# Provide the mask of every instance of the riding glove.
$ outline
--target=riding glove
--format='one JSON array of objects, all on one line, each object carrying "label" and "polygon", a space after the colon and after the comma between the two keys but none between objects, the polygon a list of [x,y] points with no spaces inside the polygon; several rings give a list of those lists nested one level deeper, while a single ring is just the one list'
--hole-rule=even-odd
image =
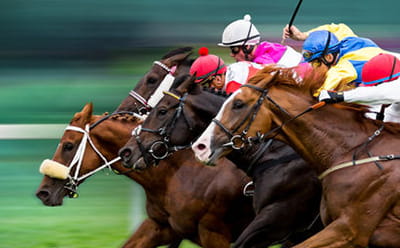
[{"label": "riding glove", "polygon": [[339,92],[333,91],[322,90],[319,96],[319,101],[323,101],[327,103],[337,103],[342,102],[344,101],[344,97],[343,92]]}]

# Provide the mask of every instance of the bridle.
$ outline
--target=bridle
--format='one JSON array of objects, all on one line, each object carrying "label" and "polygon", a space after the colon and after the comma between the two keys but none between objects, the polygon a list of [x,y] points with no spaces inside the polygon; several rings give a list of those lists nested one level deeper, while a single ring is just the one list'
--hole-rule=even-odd
[{"label": "bridle", "polygon": [[[325,102],[320,102],[311,106],[304,111],[299,114],[295,116],[291,116],[288,112],[272,99],[268,94],[269,89],[265,89],[258,87],[254,85],[245,84],[240,87],[247,87],[257,91],[261,93],[257,101],[238,126],[231,131],[222,124],[219,120],[215,119],[212,120],[215,124],[221,128],[228,137],[230,137],[230,141],[222,145],[222,147],[230,147],[235,150],[240,150],[246,145],[251,146],[256,143],[260,143],[265,141],[266,139],[270,139],[274,138],[282,127],[288,123],[313,110],[321,107],[325,105]],[[275,128],[264,134],[257,132],[256,137],[246,137],[248,132],[258,113],[265,99],[269,101],[283,113],[290,117]],[[247,120],[247,124],[244,128],[241,133],[235,134],[246,122]]]},{"label": "bridle", "polygon": [[166,71],[166,75],[165,75],[163,80],[160,84],[158,88],[149,98],[150,99],[146,99],[140,95],[140,94],[133,90],[132,89],[129,93],[129,97],[130,96],[136,100],[140,105],[138,105],[135,101],[136,110],[137,108],[137,113],[144,115],[149,113],[148,112],[156,105],[156,99],[154,99],[159,93],[157,95],[157,92],[165,90],[168,90],[172,84],[173,80],[174,82],[174,78],[172,75],[173,69],[168,67],[168,66],[159,61],[154,61],[152,64],[157,65]]},{"label": "bridle", "polygon": [[[271,139],[275,137],[282,128],[288,123],[313,110],[317,109],[326,105],[326,102],[321,101],[309,107],[305,110],[295,116],[292,116],[269,96],[268,95],[268,89],[263,89],[253,85],[243,85],[240,87],[248,87],[260,92],[262,92],[258,100],[252,109],[233,131],[229,131],[220,121],[213,119],[214,122],[230,137],[231,137],[230,142],[223,144],[222,147],[230,147],[237,150],[241,149],[246,145],[250,146],[256,142],[262,143],[267,139]],[[355,149],[353,153],[352,161],[339,164],[329,168],[317,177],[321,180],[329,174],[337,170],[344,168],[367,163],[374,162],[378,169],[382,170],[384,167],[377,162],[382,161],[387,161],[396,159],[400,159],[400,155],[391,154],[379,156],[373,156],[367,149],[368,145],[378,136],[379,136],[384,128],[383,123],[372,135],[368,137],[366,141],[359,146],[359,149]],[[282,112],[290,117],[284,121],[278,126],[263,134],[257,133],[257,137],[245,137],[260,108],[260,106],[265,99],[269,101]],[[357,159],[357,155],[360,150],[364,150],[368,156],[368,158],[362,159]],[[233,134],[250,118],[250,119],[247,125],[241,133],[237,135]],[[238,141],[240,145],[235,145]]]},{"label": "bridle", "polygon": [[[72,175],[69,173],[67,178],[68,180],[64,187],[68,192],[68,196],[71,198],[75,198],[79,196],[77,192],[78,186],[80,182],[96,173],[101,170],[107,168],[111,171],[116,172],[110,166],[122,159],[118,156],[110,160],[109,160],[103,155],[95,145],[93,141],[90,136],[90,131],[99,124],[104,121],[108,119],[113,115],[124,113],[128,113],[134,116],[139,119],[142,119],[142,116],[131,112],[123,111],[109,115],[108,115],[94,123],[92,125],[86,124],[84,128],[76,126],[69,125],[64,129],[67,131],[73,131],[78,132],[84,134],[74,156],[71,161],[68,167],[64,165],[70,172],[75,166],[76,168],[74,174]],[[104,164],[91,171],[79,176],[79,173],[82,166],[82,162],[84,157],[86,148],[88,144],[102,160],[103,160]]]},{"label": "bridle", "polygon": [[[184,93],[183,97],[180,97],[170,92],[163,92],[164,94],[169,95],[174,98],[178,100],[178,104],[170,108],[175,108],[175,112],[172,118],[166,121],[166,122],[162,127],[158,129],[154,129],[144,128],[141,126],[139,126],[132,131],[132,136],[134,136],[140,150],[143,156],[143,158],[147,166],[151,164],[146,157],[145,154],[150,154],[155,161],[152,165],[157,165],[160,160],[164,159],[171,154],[176,151],[185,149],[191,147],[191,144],[178,146],[170,144],[171,135],[177,121],[182,115],[190,130],[193,130],[193,126],[191,125],[189,120],[185,114],[184,109],[185,101],[188,93]],[[140,137],[140,132],[147,132],[152,133],[158,135],[161,139],[153,142],[148,149],[145,148]],[[163,148],[161,153],[157,153],[160,149],[156,148]]]}]

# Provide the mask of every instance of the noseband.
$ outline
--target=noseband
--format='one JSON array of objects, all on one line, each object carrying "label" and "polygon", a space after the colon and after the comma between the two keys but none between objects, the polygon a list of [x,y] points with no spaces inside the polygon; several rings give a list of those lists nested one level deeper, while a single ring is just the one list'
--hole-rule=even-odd
[{"label": "noseband", "polygon": [[[179,119],[182,115],[190,130],[194,130],[184,112],[184,107],[186,98],[188,94],[186,93],[181,97],[178,96],[170,92],[163,92],[163,93],[171,96],[179,101],[176,107],[175,113],[171,119],[166,122],[164,126],[156,130],[147,128],[139,127],[133,130],[132,135],[135,136],[136,141],[143,156],[145,162],[148,167],[150,163],[146,158],[145,154],[147,153],[151,155],[155,160],[155,165],[157,165],[160,160],[165,159],[169,155],[176,151],[188,148],[191,144],[180,146],[172,146],[170,143],[171,134],[173,130],[178,119]],[[140,137],[140,132],[146,132],[153,133],[161,137],[161,140],[156,141],[151,144],[149,149],[145,148]],[[157,154],[157,147],[163,147],[165,153]]]},{"label": "noseband", "polygon": [[[61,179],[68,179],[68,181],[65,185],[64,188],[68,191],[68,195],[70,198],[74,198],[78,197],[77,189],[80,182],[96,173],[102,169],[107,168],[112,171],[111,165],[117,162],[122,158],[119,156],[111,160],[107,160],[107,159],[99,150],[95,145],[90,136],[90,131],[99,124],[104,121],[108,119],[113,115],[118,114],[130,114],[134,116],[139,119],[143,117],[133,112],[121,111],[123,112],[118,112],[111,115],[107,115],[91,125],[86,124],[84,129],[80,127],[76,126],[68,125],[65,130],[78,132],[83,134],[80,144],[78,146],[77,150],[68,167],[59,163],[59,166],[67,167],[68,173],[67,177]],[[104,164],[95,169],[80,176],[79,174],[87,145],[88,143],[98,156],[103,160]],[[76,167],[75,171],[73,175],[69,172],[75,167]],[[52,162],[58,163],[58,162],[50,160]],[[53,175],[46,175],[51,177]]]},{"label": "noseband", "polygon": [[[139,106],[135,103],[137,110],[138,113],[143,115],[148,114],[148,113],[154,106],[154,105],[149,103],[146,99],[139,94],[133,90],[129,91],[129,96],[133,97],[135,100],[141,104],[141,106]],[[172,71],[173,70],[166,65],[159,61],[154,61],[152,64],[157,65],[166,71],[167,73],[165,77],[162,82],[161,81],[159,88],[163,85],[165,81],[168,81],[168,85],[169,87],[172,82],[169,81],[173,81],[173,75],[172,77],[171,75],[172,79],[167,77]],[[153,93],[153,95],[149,97],[149,99],[154,95]],[[170,80],[165,80],[168,79]]]}]

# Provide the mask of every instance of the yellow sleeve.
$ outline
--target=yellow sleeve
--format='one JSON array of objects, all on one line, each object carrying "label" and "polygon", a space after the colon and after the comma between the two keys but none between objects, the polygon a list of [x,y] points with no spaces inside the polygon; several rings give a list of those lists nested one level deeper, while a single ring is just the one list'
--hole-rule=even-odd
[{"label": "yellow sleeve", "polygon": [[338,64],[329,69],[326,75],[327,76],[323,84],[314,94],[315,98],[319,95],[321,90],[330,90],[343,91],[348,90],[354,88],[354,85],[350,84],[352,82],[357,78],[357,72],[351,63],[347,60],[339,60]]},{"label": "yellow sleeve", "polygon": [[331,23],[333,24],[328,24],[320,26],[316,28],[310,30],[306,32],[308,37],[308,34],[314,31],[321,30],[326,30],[332,32],[338,39],[340,41],[346,37],[357,37],[357,35],[352,31],[350,27],[343,23],[337,24]]}]

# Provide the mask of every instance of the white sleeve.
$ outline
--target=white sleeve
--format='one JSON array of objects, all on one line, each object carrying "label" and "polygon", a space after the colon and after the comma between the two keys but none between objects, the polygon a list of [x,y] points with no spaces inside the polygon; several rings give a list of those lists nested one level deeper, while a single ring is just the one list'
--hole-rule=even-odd
[{"label": "white sleeve", "polygon": [[355,89],[343,92],[344,94],[344,101],[349,102],[355,102],[363,104],[371,105],[380,104],[388,104],[398,102],[400,102],[400,78],[393,81],[385,83],[382,83],[376,86],[363,87],[359,87]]},{"label": "white sleeve", "polygon": [[247,78],[249,73],[249,67],[248,63],[244,62],[237,62],[228,66],[226,76],[225,82],[228,83],[232,81],[234,81],[241,84],[245,84],[247,82]]}]

